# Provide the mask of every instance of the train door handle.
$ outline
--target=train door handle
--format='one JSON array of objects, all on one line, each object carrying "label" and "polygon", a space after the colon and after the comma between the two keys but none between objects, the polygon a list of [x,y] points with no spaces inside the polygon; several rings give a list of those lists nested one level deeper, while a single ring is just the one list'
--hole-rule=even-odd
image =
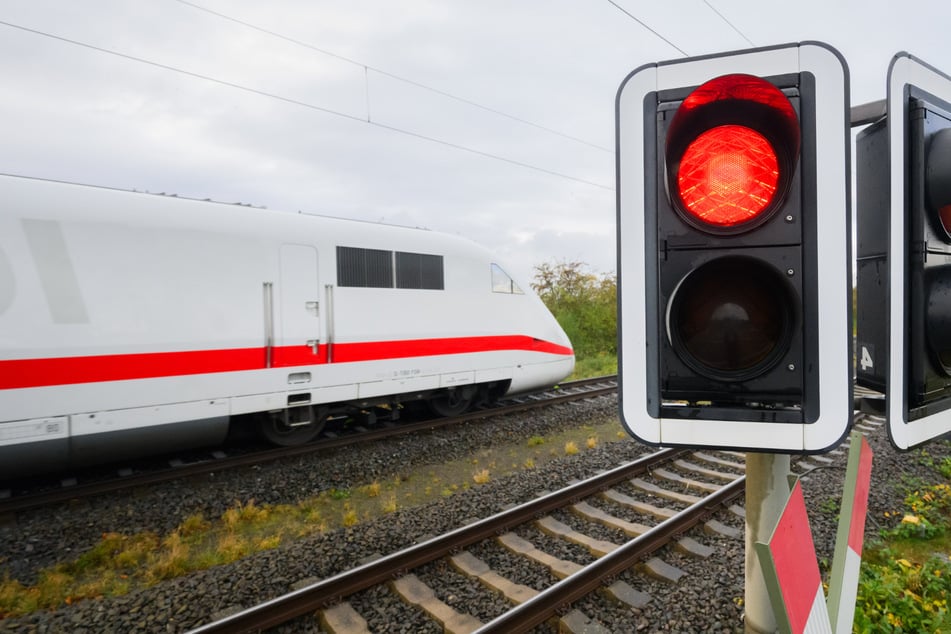
[{"label": "train door handle", "polygon": [[306,344],[311,348],[314,355],[317,355],[318,353],[320,341],[319,339],[313,339],[311,340],[307,340]]}]

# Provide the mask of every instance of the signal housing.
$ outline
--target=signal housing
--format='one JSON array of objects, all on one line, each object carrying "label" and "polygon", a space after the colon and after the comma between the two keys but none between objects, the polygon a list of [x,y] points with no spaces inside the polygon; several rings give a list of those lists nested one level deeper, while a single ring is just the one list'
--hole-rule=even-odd
[{"label": "signal housing", "polygon": [[[840,55],[825,44],[808,42],[642,66],[629,75],[619,90],[617,103],[620,368],[622,422],[637,439],[653,444],[786,451],[822,451],[845,435],[851,417],[849,203],[847,69]],[[716,147],[724,148],[715,156],[698,154]]]},{"label": "signal housing", "polygon": [[907,450],[951,431],[951,222],[951,78],[907,53],[898,53],[888,68],[886,116],[857,136],[857,215],[858,219],[856,377],[859,384],[884,393],[889,434],[895,447]]}]

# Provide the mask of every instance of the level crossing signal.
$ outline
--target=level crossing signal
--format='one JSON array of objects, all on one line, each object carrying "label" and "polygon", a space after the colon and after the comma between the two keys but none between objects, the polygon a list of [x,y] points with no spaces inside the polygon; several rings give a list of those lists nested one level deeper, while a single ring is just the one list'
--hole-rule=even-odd
[{"label": "level crossing signal", "polygon": [[753,450],[819,452],[834,446],[847,432],[852,413],[850,199],[850,146],[848,68],[840,53],[823,43],[808,42],[644,65],[634,71],[622,82],[616,101],[620,373],[621,420],[630,433],[645,443],[669,446],[722,447]]},{"label": "level crossing signal", "polygon": [[857,282],[856,380],[859,384],[884,393],[889,435],[894,445],[904,450],[951,432],[951,77],[905,52],[894,56],[888,69],[885,117],[859,133],[856,140]]}]

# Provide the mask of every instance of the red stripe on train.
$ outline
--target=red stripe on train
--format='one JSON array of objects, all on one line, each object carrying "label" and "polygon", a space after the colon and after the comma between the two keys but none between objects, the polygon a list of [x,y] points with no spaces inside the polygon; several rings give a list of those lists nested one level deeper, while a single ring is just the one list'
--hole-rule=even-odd
[{"label": "red stripe on train", "polygon": [[[123,354],[14,360],[0,360],[0,389],[8,389],[166,377],[265,369],[266,365],[266,348],[254,348]],[[526,336],[513,335],[362,343],[335,343],[332,351],[334,363],[511,350],[531,351],[559,355],[570,355],[574,352],[567,347]],[[310,346],[285,346],[272,349],[272,367],[294,367],[327,363],[327,347],[320,345],[316,356]]]}]

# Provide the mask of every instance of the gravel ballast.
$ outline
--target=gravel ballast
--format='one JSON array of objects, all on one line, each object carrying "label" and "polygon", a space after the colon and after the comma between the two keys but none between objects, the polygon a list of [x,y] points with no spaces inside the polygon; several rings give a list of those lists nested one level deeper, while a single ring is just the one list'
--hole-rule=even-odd
[{"label": "gravel ballast", "polygon": [[[515,416],[497,417],[465,425],[256,468],[225,473],[24,513],[0,525],[0,574],[31,584],[43,568],[74,558],[101,540],[102,533],[151,531],[165,535],[194,513],[216,518],[238,501],[254,500],[258,505],[292,503],[330,488],[347,489],[390,477],[414,466],[469,456],[488,446],[552,434],[569,427],[616,418],[617,400],[604,397]],[[295,583],[327,577],[376,555],[392,552],[519,502],[631,460],[651,450],[631,440],[612,442],[478,485],[417,508],[405,508],[367,523],[283,544],[276,549],[115,598],[80,601],[56,610],[0,620],[0,632],[170,633],[187,631],[230,610],[245,608],[290,590]],[[664,548],[659,557],[687,573],[677,584],[652,579],[632,569],[618,578],[652,597],[647,606],[621,608],[597,594],[573,606],[613,631],[742,632],[744,551],[743,540],[697,531],[690,536],[716,550],[706,561]],[[901,510],[908,480],[936,482],[941,478],[922,458],[921,452],[899,453],[891,449],[883,428],[868,438],[875,453],[866,535],[885,525],[884,513]],[[811,475],[804,485],[819,560],[832,562],[838,508],[846,462],[845,452]],[[391,594],[374,590],[354,598],[376,631],[436,631],[411,608],[380,599]],[[495,544],[470,548],[474,555],[503,569],[517,567],[518,582],[541,588],[552,582],[550,572],[536,565],[521,563]],[[500,599],[478,589],[468,589],[455,572],[450,586],[444,589],[456,609],[463,610],[468,600],[486,602],[470,611],[485,618],[498,612]],[[319,631],[316,619],[304,619],[279,631]],[[725,508],[714,517],[725,525],[742,527],[742,521]],[[951,453],[944,441],[926,447],[936,461]],[[555,541],[529,528],[517,531],[547,545]],[[562,545],[560,556],[577,559],[578,547]],[[419,573],[429,579],[436,577],[440,563]],[[600,537],[618,540],[607,530]]]}]

